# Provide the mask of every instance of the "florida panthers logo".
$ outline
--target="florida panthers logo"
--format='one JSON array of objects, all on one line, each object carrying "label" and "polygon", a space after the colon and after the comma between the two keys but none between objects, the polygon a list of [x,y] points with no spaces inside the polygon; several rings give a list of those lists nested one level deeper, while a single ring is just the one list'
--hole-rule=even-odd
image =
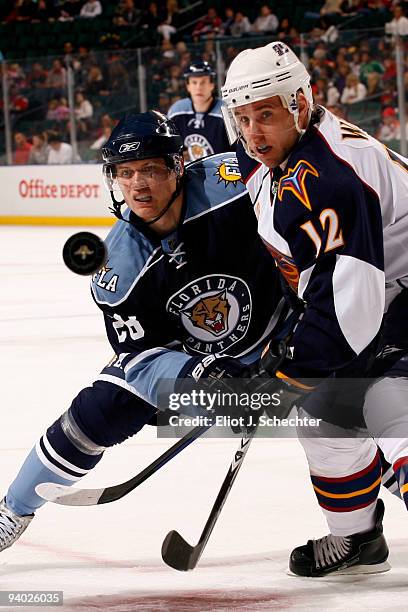
[{"label": "florida panthers logo", "polygon": [[228,313],[230,309],[230,305],[227,298],[226,291],[223,291],[217,295],[204,298],[197,302],[192,309],[186,309],[182,311],[184,315],[190,318],[193,325],[207,331],[215,336],[219,336],[227,329],[228,323]]},{"label": "florida panthers logo", "polygon": [[179,319],[186,333],[185,343],[191,351],[199,353],[215,353],[225,351],[238,342],[246,335],[249,326],[251,315],[251,296],[248,286],[242,279],[226,275],[210,275],[198,279],[188,284],[171,297],[167,304],[167,310]]},{"label": "florida panthers logo", "polygon": [[213,154],[214,152],[213,148],[206,137],[200,134],[190,134],[184,139],[184,144],[188,151],[189,155],[190,161],[194,161],[203,157]]}]

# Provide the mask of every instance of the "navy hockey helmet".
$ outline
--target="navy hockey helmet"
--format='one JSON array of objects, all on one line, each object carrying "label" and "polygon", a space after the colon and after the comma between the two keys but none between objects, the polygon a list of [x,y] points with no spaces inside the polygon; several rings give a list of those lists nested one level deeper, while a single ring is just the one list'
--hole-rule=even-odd
[{"label": "navy hockey helmet", "polygon": [[133,160],[147,159],[153,157],[167,157],[168,155],[181,154],[183,147],[183,141],[174,123],[164,115],[156,111],[149,111],[145,113],[126,113],[113,130],[108,140],[102,149],[102,156],[105,164],[115,164]]},{"label": "navy hockey helmet", "polygon": [[113,130],[108,140],[102,148],[102,157],[104,161],[103,174],[105,182],[110,192],[113,203],[113,213],[122,220],[121,210],[124,200],[117,201],[113,191],[121,191],[116,178],[116,165],[130,161],[161,157],[165,160],[167,167],[175,172],[177,180],[176,190],[171,200],[159,216],[146,224],[155,223],[168,209],[181,190],[181,177],[183,173],[183,141],[174,123],[161,113],[157,111],[150,111],[143,113],[126,113]]},{"label": "navy hockey helmet", "polygon": [[187,70],[184,72],[183,77],[188,81],[189,78],[195,76],[195,77],[210,76],[211,80],[215,80],[216,73],[210,64],[206,61],[196,61],[191,63]]}]

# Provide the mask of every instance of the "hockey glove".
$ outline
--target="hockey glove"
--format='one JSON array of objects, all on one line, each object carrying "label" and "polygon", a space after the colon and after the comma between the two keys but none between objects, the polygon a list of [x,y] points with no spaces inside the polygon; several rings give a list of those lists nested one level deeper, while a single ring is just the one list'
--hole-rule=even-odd
[{"label": "hockey glove", "polygon": [[179,375],[180,380],[176,391],[186,391],[194,388],[194,383],[199,383],[204,398],[208,398],[209,404],[201,407],[212,415],[214,422],[220,425],[225,425],[230,427],[234,433],[246,433],[252,430],[259,418],[261,410],[252,410],[249,395],[250,391],[248,387],[249,377],[249,367],[242,364],[236,359],[214,355],[208,355],[202,359],[196,358],[190,360],[188,367],[183,369]]}]

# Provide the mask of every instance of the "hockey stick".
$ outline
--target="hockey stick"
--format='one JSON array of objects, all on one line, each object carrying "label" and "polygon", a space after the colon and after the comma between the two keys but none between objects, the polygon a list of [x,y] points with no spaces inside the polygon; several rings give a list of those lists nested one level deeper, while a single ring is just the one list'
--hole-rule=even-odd
[{"label": "hockey stick", "polygon": [[235,454],[226,476],[212,508],[199,540],[195,546],[191,546],[177,531],[173,530],[168,533],[163,542],[161,551],[162,557],[166,564],[175,569],[181,571],[187,571],[195,568],[201,556],[213,530],[217,520],[226,501],[233,484],[241,467],[245,456],[256,431],[256,427],[246,436],[240,439],[239,447]]},{"label": "hockey stick", "polygon": [[109,503],[120,499],[132,491],[146,480],[210,428],[210,426],[197,426],[185,435],[153,462],[139,473],[127,481],[116,485],[93,489],[79,488],[73,489],[68,486],[51,483],[42,483],[37,485],[35,489],[38,495],[51,502],[62,505],[71,506],[90,506]]}]

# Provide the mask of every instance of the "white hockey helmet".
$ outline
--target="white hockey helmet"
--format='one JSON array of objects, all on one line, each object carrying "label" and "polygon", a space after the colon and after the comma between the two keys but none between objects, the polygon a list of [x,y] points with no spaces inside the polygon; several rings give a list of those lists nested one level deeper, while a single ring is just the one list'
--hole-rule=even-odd
[{"label": "white hockey helmet", "polygon": [[[309,118],[313,109],[313,98],[309,75],[304,65],[290,48],[284,42],[273,42],[265,46],[258,48],[245,50],[238,54],[229,67],[225,83],[221,89],[222,99],[224,104],[222,109],[228,135],[231,143],[235,142],[241,135],[236,122],[233,110],[237,107],[274,96],[279,96],[283,105],[293,114],[296,128],[300,135],[304,132],[299,126],[299,115],[297,99],[297,94],[300,89],[309,103]],[[245,147],[245,141],[241,138]]]}]

